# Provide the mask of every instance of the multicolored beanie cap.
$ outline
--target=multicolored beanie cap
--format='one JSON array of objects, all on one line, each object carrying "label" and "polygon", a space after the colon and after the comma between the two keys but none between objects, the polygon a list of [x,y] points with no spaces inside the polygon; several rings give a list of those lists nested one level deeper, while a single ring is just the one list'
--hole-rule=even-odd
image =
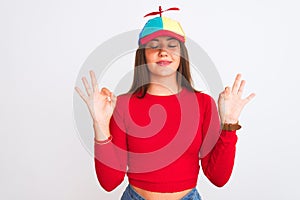
[{"label": "multicolored beanie cap", "polygon": [[160,17],[156,17],[147,21],[147,22],[143,28],[139,35],[139,45],[143,45],[147,43],[153,39],[159,36],[169,36],[174,38],[182,42],[185,42],[185,38],[186,38],[185,34],[179,22],[169,18],[161,16],[161,13],[170,10],[180,10],[177,8],[170,8],[164,11],[161,10],[161,6],[159,6],[159,12],[153,12],[146,15],[144,17],[157,14],[160,14]]}]

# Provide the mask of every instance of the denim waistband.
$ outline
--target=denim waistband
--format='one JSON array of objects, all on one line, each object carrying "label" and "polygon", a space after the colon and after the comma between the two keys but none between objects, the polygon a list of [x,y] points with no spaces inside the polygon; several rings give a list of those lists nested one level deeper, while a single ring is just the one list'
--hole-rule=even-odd
[{"label": "denim waistband", "polygon": [[[130,184],[129,184],[123,194],[121,198],[121,200],[146,200],[141,196],[132,188]],[[181,200],[201,200],[201,198],[196,188],[193,188],[189,193],[184,196]]]}]

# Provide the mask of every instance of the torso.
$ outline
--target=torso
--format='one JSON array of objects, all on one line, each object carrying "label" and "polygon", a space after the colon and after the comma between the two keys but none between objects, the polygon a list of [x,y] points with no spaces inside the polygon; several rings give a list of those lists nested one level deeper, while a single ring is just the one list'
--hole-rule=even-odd
[{"label": "torso", "polygon": [[153,192],[149,191],[136,187],[132,185],[131,185],[134,190],[141,196],[147,200],[180,200],[182,198],[191,191],[192,191],[192,189],[188,189],[183,191],[171,193],[165,193]]},{"label": "torso", "polygon": [[[141,157],[130,154],[128,164],[130,169],[127,173],[130,182],[135,183],[132,187],[138,194],[148,200],[179,200],[189,193],[196,184],[199,171],[199,151],[202,140],[202,129],[198,129],[201,125],[203,119],[201,114],[199,114],[199,105],[195,95],[186,89],[183,89],[179,96],[174,95],[164,96],[156,96],[147,93],[144,99],[139,99],[134,97],[130,97],[129,103],[125,102],[128,108],[124,118],[132,120],[125,121],[127,134],[127,151],[146,155]],[[152,112],[149,116],[149,110],[156,104],[161,105],[166,113],[161,113],[162,109]],[[159,122],[155,122],[156,119],[161,119],[164,114],[166,119],[163,125],[164,129],[161,131]],[[143,185],[147,185],[147,181],[153,184],[154,189],[149,188],[143,189]],[[144,127],[149,124],[159,124],[156,126],[152,125],[152,129],[142,129],[139,127]],[[178,131],[181,125],[182,130],[189,130],[194,134],[186,134],[185,131]],[[159,177],[164,177],[165,182],[161,184],[157,181]],[[170,147],[171,141],[173,146],[177,146],[177,151]],[[171,182],[173,186],[168,186],[166,182]],[[153,136],[153,127],[156,129]],[[200,123],[190,123],[196,121]],[[119,103],[122,101],[119,97]],[[180,111],[184,108],[184,112]],[[153,161],[153,157],[157,158]],[[153,190],[159,192],[152,192]],[[201,101],[201,107],[203,102]]]}]

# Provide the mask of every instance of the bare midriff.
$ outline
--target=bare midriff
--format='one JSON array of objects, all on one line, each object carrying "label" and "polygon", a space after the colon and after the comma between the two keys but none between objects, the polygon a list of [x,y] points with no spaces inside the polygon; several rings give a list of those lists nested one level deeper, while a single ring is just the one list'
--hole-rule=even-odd
[{"label": "bare midriff", "polygon": [[171,193],[167,193],[153,192],[136,187],[132,185],[131,185],[134,190],[141,196],[145,199],[148,200],[180,200],[182,198],[191,191],[192,191],[192,189],[188,189],[183,191]]}]

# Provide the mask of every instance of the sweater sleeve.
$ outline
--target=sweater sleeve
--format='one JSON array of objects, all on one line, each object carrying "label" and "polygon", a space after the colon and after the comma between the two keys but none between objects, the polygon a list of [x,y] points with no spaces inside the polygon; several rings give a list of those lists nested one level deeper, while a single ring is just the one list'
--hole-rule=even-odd
[{"label": "sweater sleeve", "polygon": [[208,100],[206,105],[202,130],[203,132],[203,141],[200,152],[201,164],[203,171],[205,175],[215,186],[220,187],[224,186],[228,181],[231,175],[234,164],[237,138],[236,131],[226,131],[220,130],[220,121],[217,109],[215,102],[211,97],[207,95]]},{"label": "sweater sleeve", "polygon": [[108,192],[114,190],[117,186],[121,184],[124,179],[127,167],[127,153],[126,130],[123,115],[120,108],[121,106],[118,104],[119,100],[119,96],[113,115],[110,121],[110,133],[112,136],[112,141],[106,144],[94,144],[94,153],[95,169],[98,180],[101,186]]}]

